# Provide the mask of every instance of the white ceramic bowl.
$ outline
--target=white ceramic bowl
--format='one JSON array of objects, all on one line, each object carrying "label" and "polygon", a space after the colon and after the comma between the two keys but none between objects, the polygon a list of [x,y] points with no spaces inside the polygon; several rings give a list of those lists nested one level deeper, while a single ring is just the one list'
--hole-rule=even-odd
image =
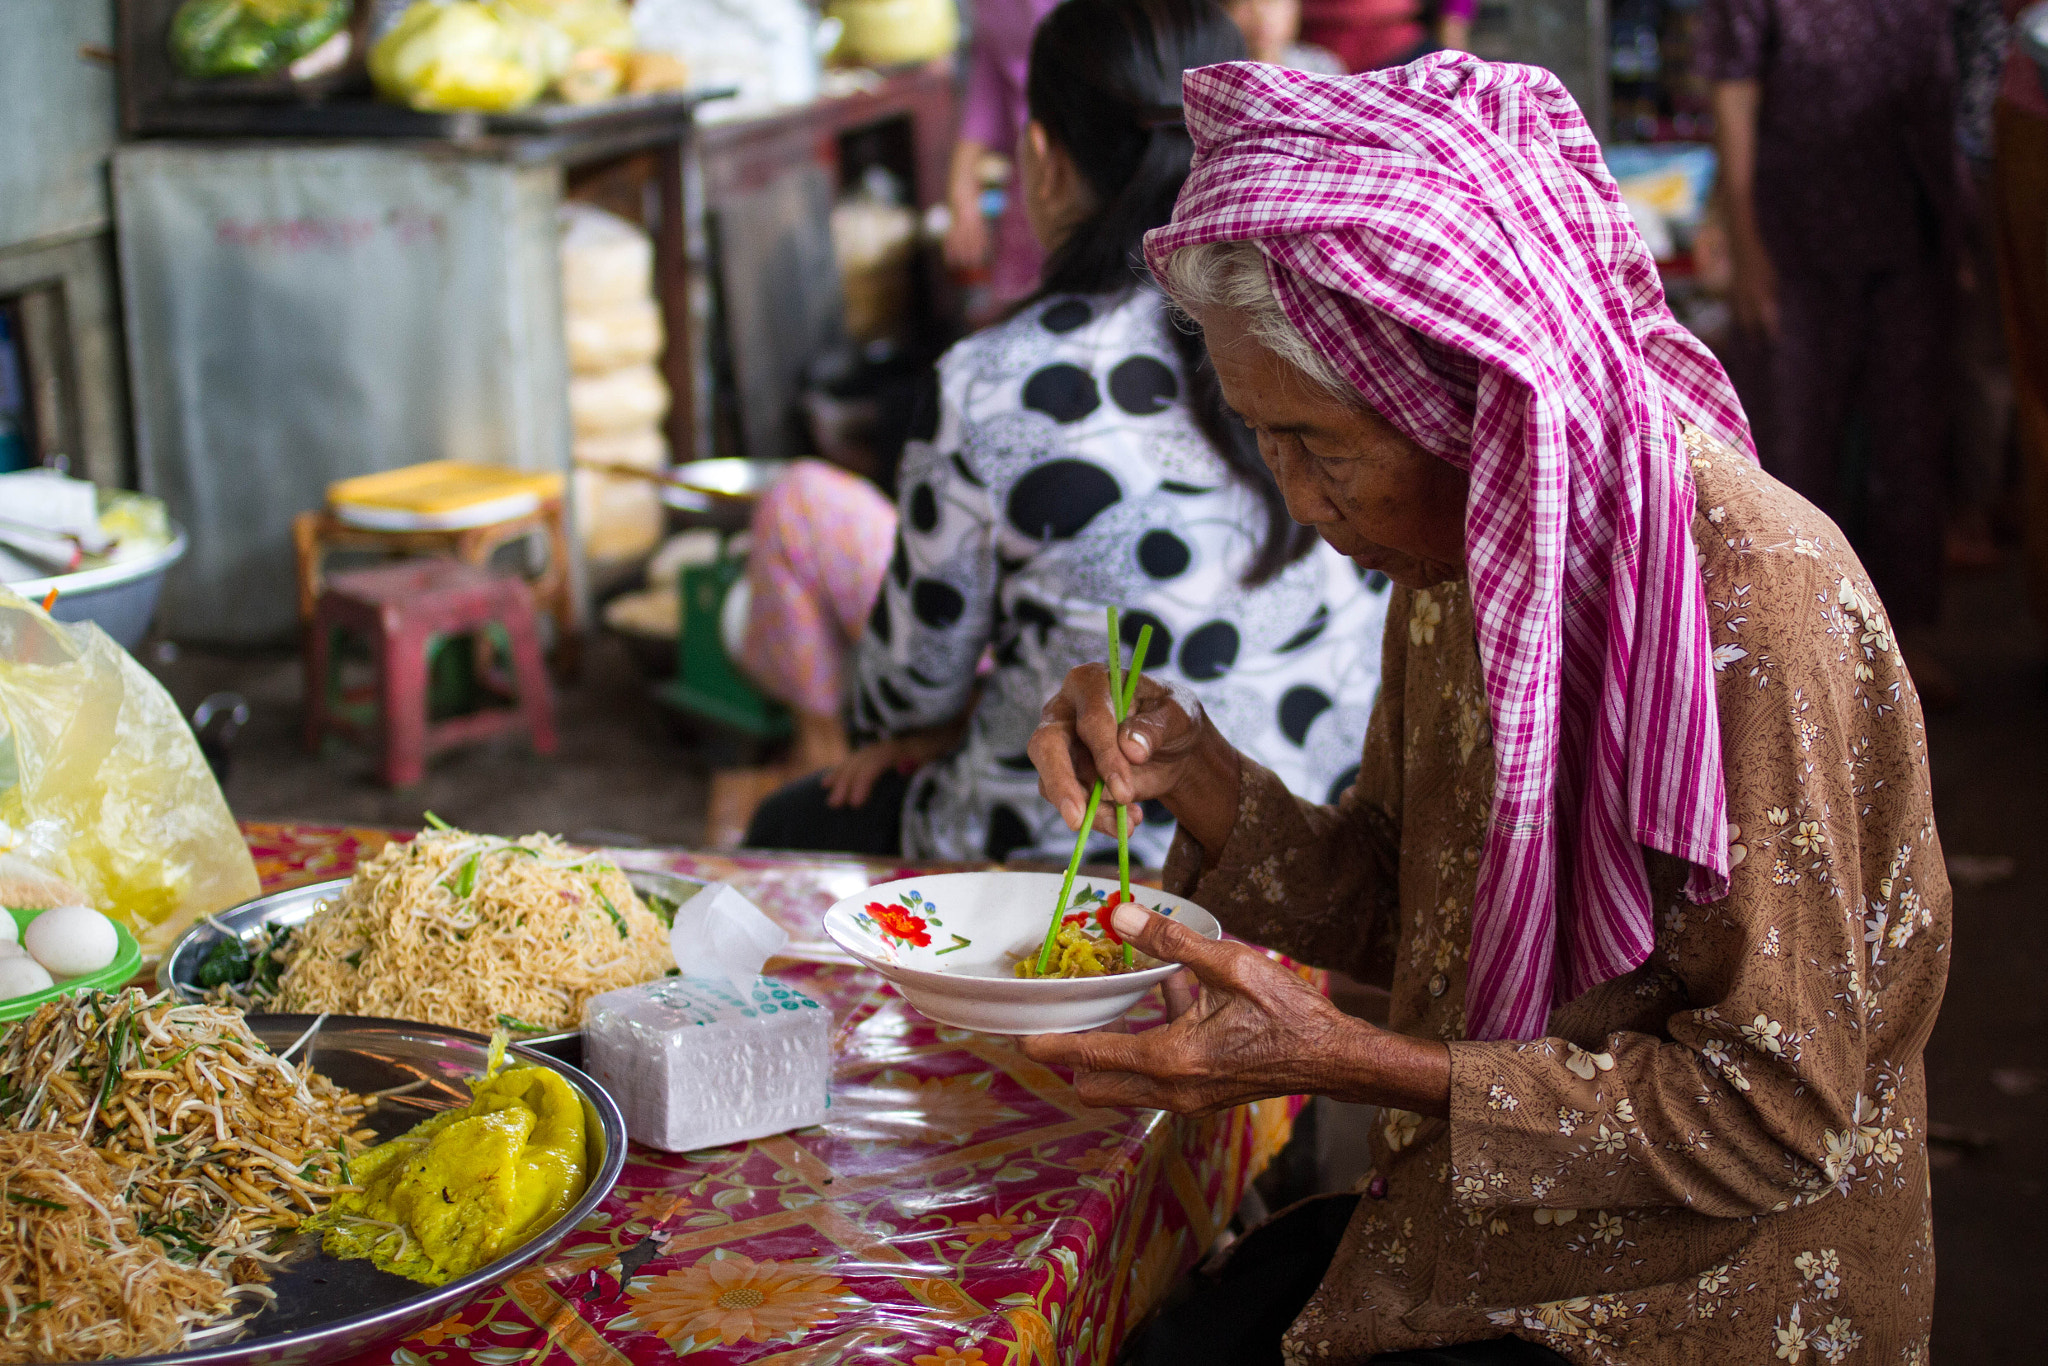
[{"label": "white ceramic bowl", "polygon": [[[1075,979],[1019,979],[1012,972],[1015,961],[1040,947],[1063,877],[1052,873],[993,871],[930,875],[875,885],[834,905],[825,915],[825,930],[840,947],[893,982],[909,1003],[936,1023],[991,1033],[1020,1035],[1082,1031],[1102,1027],[1124,1014],[1153,986],[1179,970],[1175,964],[1155,965],[1136,972]],[[1137,890],[1136,900],[1211,939],[1220,937],[1220,925],[1206,910],[1183,898],[1146,888]],[[1118,888],[1113,879],[1078,877],[1073,898],[1092,888],[1091,907]],[[877,904],[891,915],[879,918],[868,909]]]}]

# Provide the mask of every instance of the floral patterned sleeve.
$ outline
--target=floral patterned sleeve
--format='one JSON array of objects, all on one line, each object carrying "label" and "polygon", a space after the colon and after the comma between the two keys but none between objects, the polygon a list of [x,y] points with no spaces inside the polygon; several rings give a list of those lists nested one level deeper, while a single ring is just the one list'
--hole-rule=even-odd
[{"label": "floral patterned sleeve", "polygon": [[1451,1195],[1466,1207],[1533,1206],[1559,1211],[1672,1205],[1730,1218],[1812,1203],[1861,1181],[1902,1182],[1901,1151],[1914,1137],[1919,1052],[1945,977],[1948,886],[1928,804],[1923,729],[1882,610],[1838,533],[1724,536],[1717,506],[1696,521],[1712,618],[1731,828],[1731,894],[1704,907],[1684,900],[1676,861],[1651,862],[1663,912],[1653,957],[1640,969],[1556,1010],[1552,1037],[1531,1042],[1452,1042]]},{"label": "floral patterned sleeve", "polygon": [[[1404,670],[1407,642],[1401,631],[1388,629],[1382,647],[1382,686],[1374,708],[1357,777],[1334,805],[1317,804],[1294,795],[1276,775],[1241,755],[1239,812],[1229,839],[1205,869],[1205,849],[1184,831],[1177,833],[1164,869],[1164,887],[1212,910],[1230,933],[1313,966],[1340,969],[1364,981],[1384,978],[1398,925],[1399,855],[1402,776],[1398,740],[1402,732]],[[1397,590],[1389,600],[1387,621],[1400,621],[1408,615],[1407,593]]]}]

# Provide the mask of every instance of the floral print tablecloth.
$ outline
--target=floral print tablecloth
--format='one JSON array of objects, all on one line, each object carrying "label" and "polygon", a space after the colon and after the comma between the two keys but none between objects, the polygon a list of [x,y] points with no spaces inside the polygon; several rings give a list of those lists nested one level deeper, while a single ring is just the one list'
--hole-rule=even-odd
[{"label": "floral print tablecloth", "polygon": [[[617,1188],[552,1258],[422,1334],[356,1359],[354,1366],[444,1363],[623,1366],[627,1363],[900,1363],[904,1366],[1108,1363],[1123,1335],[1210,1244],[1249,1182],[1288,1138],[1298,1102],[1274,1099],[1203,1120],[1084,1107],[1062,1077],[1030,1061],[1009,1040],[935,1026],[913,1012],[873,973],[837,962],[792,961],[774,972],[835,1012],[833,1115],[826,1125],[728,1148],[673,1156],[634,1145]],[[815,941],[824,908],[843,895],[912,870],[832,856],[699,855],[636,850],[623,860],[733,882],[789,927],[798,946]],[[265,891],[341,875],[392,837],[380,829],[244,823]]]}]

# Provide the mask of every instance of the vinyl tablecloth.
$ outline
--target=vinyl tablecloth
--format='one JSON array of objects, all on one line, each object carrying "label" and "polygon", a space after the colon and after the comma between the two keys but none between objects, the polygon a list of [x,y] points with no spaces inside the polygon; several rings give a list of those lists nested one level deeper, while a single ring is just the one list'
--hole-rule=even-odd
[{"label": "vinyl tablecloth", "polygon": [[[620,1366],[630,1363],[899,1363],[903,1366],[1108,1363],[1122,1338],[1224,1227],[1249,1182],[1288,1139],[1299,1101],[1276,1098],[1202,1120],[1085,1107],[1061,1076],[1028,1060],[1009,1040],[930,1024],[876,976],[857,966],[806,961],[771,967],[774,975],[832,1009],[835,1023],[831,1117],[824,1126],[685,1156],[633,1146],[618,1186],[554,1257],[414,1338],[357,1358],[353,1366],[453,1363]],[[732,882],[791,930],[797,947],[818,946],[823,911],[843,895],[916,869],[835,856],[714,855],[620,850],[621,862]],[[390,838],[385,830],[249,823],[243,826],[266,891],[345,874]]]}]

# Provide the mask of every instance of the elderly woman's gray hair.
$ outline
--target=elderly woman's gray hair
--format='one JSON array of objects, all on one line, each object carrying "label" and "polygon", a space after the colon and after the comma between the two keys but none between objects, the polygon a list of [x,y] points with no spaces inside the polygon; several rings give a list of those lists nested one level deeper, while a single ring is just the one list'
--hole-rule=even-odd
[{"label": "elderly woman's gray hair", "polygon": [[1177,305],[1191,316],[1218,309],[1235,313],[1244,319],[1249,335],[1313,383],[1353,405],[1361,401],[1357,390],[1300,332],[1286,314],[1272,286],[1267,258],[1250,240],[1193,244],[1174,253],[1166,262],[1162,285]]}]

